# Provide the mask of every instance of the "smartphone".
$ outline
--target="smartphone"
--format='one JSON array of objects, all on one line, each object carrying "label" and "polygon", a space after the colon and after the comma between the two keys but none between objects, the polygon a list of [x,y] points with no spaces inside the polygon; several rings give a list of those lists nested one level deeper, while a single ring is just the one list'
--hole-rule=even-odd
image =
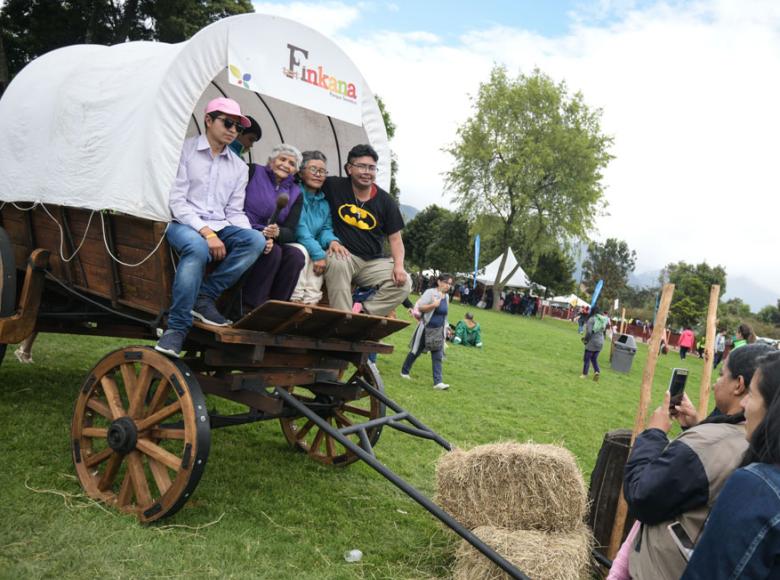
[{"label": "smartphone", "polygon": [[672,374],[669,385],[670,401],[670,411],[675,412],[675,406],[680,404],[682,402],[684,391],[688,376],[688,369],[682,368],[674,368]]},{"label": "smartphone", "polygon": [[686,561],[690,560],[690,558],[693,552],[694,546],[693,542],[679,521],[668,525],[667,527],[671,535],[674,542],[677,546]]}]

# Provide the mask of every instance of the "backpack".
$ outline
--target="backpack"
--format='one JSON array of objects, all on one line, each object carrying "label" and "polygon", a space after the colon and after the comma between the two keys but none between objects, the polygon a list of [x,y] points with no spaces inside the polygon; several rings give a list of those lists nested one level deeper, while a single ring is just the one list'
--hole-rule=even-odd
[{"label": "backpack", "polygon": [[596,334],[604,332],[607,326],[608,320],[606,316],[600,314],[596,314],[593,326],[593,333]]}]

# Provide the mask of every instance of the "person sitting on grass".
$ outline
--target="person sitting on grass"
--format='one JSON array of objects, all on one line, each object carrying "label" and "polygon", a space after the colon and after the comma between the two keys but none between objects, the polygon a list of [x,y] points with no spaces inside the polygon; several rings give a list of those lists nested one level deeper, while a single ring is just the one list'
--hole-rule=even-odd
[{"label": "person sitting on grass", "polygon": [[[205,134],[184,141],[177,174],[170,195],[169,206],[173,219],[166,232],[167,241],[180,257],[173,284],[172,299],[166,330],[154,348],[167,355],[178,357],[195,317],[207,324],[226,327],[231,323],[217,309],[215,302],[221,293],[236,283],[261,254],[266,244],[263,234],[252,229],[244,210],[245,191],[248,178],[246,165],[227,147],[251,121],[242,116],[238,102],[226,97],[210,100],[205,109]],[[216,269],[204,280],[207,262],[218,262]]]},{"label": "person sitting on grass", "polygon": [[453,341],[456,344],[461,344],[465,346],[474,346],[480,348],[483,346],[481,335],[481,331],[479,323],[475,322],[472,313],[467,312],[463,320],[459,321],[455,329],[455,335]]}]

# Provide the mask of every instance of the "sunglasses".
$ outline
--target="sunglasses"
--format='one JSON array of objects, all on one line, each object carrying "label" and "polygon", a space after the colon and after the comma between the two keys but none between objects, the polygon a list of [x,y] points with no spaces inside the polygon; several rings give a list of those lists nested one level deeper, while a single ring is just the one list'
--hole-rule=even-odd
[{"label": "sunglasses", "polygon": [[240,122],[229,119],[225,117],[217,117],[217,119],[221,120],[225,128],[228,130],[235,128],[239,134],[243,132],[244,128],[240,123]]}]

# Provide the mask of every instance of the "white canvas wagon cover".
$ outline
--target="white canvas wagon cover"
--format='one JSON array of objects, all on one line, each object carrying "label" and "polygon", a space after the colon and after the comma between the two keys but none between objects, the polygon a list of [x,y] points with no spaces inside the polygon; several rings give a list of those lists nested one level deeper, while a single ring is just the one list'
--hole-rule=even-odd
[{"label": "white canvas wagon cover", "polygon": [[262,126],[263,138],[251,149],[250,160],[263,164],[272,148],[283,141],[303,149],[319,149],[327,155],[330,174],[339,174],[352,145],[369,142],[380,154],[378,184],[387,190],[390,177],[390,153],[383,121],[375,99],[358,69],[333,42],[310,28],[282,18],[256,13],[227,18],[208,26],[184,43],[132,42],[112,46],[78,45],[55,50],[33,61],[18,74],[0,100],[0,201],[41,202],[99,210],[110,209],[149,219],[169,221],[168,195],[175,176],[184,139],[202,132],[204,103],[220,95],[237,99],[244,113],[253,116]]}]

